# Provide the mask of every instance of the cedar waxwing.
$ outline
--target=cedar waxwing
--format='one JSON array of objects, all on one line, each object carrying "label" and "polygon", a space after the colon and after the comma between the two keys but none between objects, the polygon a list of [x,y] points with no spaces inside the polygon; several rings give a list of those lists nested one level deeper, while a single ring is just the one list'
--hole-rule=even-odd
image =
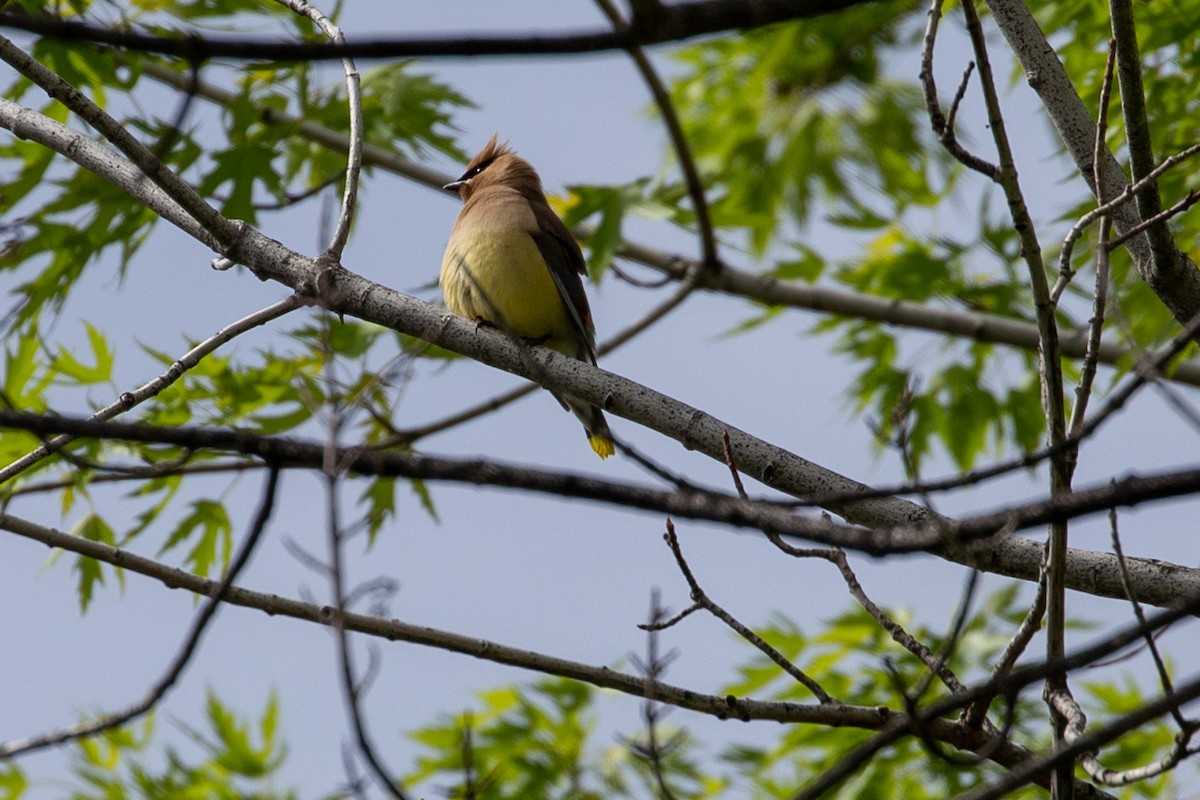
[{"label": "cedar waxwing", "polygon": [[[513,336],[542,344],[568,356],[596,365],[594,328],[581,277],[587,270],[580,246],[547,202],[537,171],[493,135],[484,148],[471,160],[461,177],[443,188],[458,194],[464,203],[449,239],[438,279],[447,308],[460,316],[490,324]],[[615,453],[612,436],[600,408],[555,392],[554,396],[583,423],[591,448],[603,459]]]}]

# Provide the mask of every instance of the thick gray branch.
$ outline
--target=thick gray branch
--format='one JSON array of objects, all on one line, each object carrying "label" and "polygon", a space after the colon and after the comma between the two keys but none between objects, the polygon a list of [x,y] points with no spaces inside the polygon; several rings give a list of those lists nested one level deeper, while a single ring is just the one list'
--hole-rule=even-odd
[{"label": "thick gray branch", "polygon": [[[1102,148],[1104,187],[1102,195],[1094,184],[1093,150],[1096,136],[1095,123],[1058,58],[1023,0],[985,0],[1000,29],[1024,68],[1029,84],[1039,95],[1059,135],[1084,179],[1097,197],[1114,197],[1122,193],[1127,185],[1122,167],[1107,148]],[[1174,257],[1157,264],[1146,235],[1138,235],[1125,243],[1141,276],[1180,323],[1185,324],[1200,312],[1200,273],[1189,259],[1175,247]],[[1119,232],[1130,230],[1142,222],[1134,203],[1130,202],[1116,209],[1113,216],[1114,227]]]},{"label": "thick gray branch", "polygon": [[[692,407],[633,382],[541,348],[523,348],[499,334],[470,325],[439,309],[343,270],[339,266],[308,258],[235,221],[236,240],[227,252],[231,258],[250,267],[260,278],[275,280],[332,309],[402,331],[534,381],[590,401],[724,462],[724,433],[729,434],[736,463],[744,473],[793,496],[850,496],[827,506],[851,522],[873,528],[913,528],[932,519],[924,508],[898,497],[851,498],[868,487],[739,430]],[[211,247],[216,243],[179,207],[138,174],[138,170],[112,151],[14,104],[0,101],[0,125],[56,150],[119,185],[160,214]],[[1037,579],[1040,556],[1038,544],[1017,539],[1006,539],[974,554],[934,551],[957,562],[1029,580]],[[1116,563],[1112,556],[1072,552],[1067,584],[1073,588],[1116,597],[1122,596]],[[1175,585],[1163,585],[1163,570],[1134,570],[1133,580],[1138,597],[1151,604],[1167,603],[1190,587],[1191,571],[1174,568]]]}]

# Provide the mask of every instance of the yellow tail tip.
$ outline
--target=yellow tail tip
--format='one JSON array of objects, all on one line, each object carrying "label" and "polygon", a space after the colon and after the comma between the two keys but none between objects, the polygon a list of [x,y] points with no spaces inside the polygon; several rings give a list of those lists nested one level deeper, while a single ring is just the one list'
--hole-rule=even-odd
[{"label": "yellow tail tip", "polygon": [[605,459],[611,456],[615,453],[615,447],[611,439],[599,436],[589,436],[588,441],[590,445],[595,452],[601,459]]}]

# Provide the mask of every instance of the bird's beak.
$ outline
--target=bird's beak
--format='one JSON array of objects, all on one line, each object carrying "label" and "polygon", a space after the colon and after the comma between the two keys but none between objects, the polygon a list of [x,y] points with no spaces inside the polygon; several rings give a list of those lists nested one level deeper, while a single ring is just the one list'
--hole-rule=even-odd
[{"label": "bird's beak", "polygon": [[452,193],[457,194],[460,188],[466,184],[466,181],[462,180],[457,180],[447,184],[442,187],[443,190]]}]

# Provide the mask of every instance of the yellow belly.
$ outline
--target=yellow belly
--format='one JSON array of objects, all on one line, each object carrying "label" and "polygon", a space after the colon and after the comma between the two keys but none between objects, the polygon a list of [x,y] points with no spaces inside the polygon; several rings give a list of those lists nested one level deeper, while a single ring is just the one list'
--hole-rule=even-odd
[{"label": "yellow belly", "polygon": [[455,313],[473,320],[482,320],[514,336],[543,341],[545,345],[568,355],[579,357],[579,338],[556,285],[534,241],[526,231],[518,229],[499,230],[485,227],[466,231],[456,230],[447,247],[439,279],[446,306]]}]

